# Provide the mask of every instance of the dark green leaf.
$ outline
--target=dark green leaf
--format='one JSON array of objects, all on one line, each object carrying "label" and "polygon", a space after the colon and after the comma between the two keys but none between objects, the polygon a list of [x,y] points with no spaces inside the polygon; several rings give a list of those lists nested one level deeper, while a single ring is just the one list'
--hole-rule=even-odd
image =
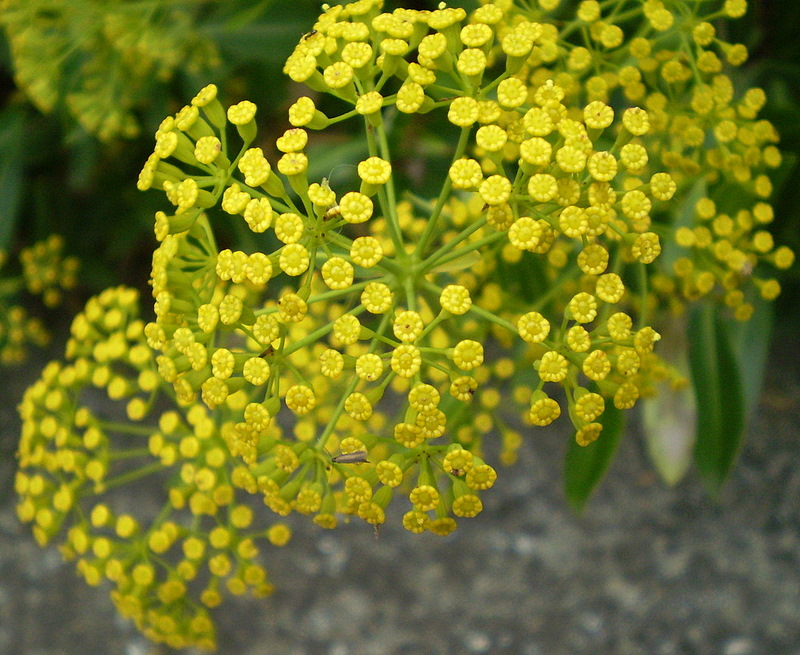
[{"label": "dark green leaf", "polygon": [[689,338],[689,360],[698,412],[695,461],[699,471],[713,492],[719,491],[736,458],[742,438],[744,423],[744,404],[739,367],[732,349],[728,330],[713,306],[704,304],[695,308],[690,315],[688,330]]},{"label": "dark green leaf", "polygon": [[[707,182],[703,177],[694,184],[684,200],[682,200],[679,210],[675,212],[675,217],[671,228],[673,232],[682,227],[694,227],[696,202],[707,195]],[[663,249],[658,261],[664,270],[671,271],[674,263],[680,256],[686,256],[688,250],[678,245],[675,239],[663,239]]]},{"label": "dark green leaf", "polygon": [[754,306],[753,316],[747,322],[731,321],[727,323],[730,332],[732,348],[738,364],[741,377],[741,386],[745,409],[744,416],[747,417],[751,413],[763,384],[764,374],[774,322],[773,304],[757,296],[752,302]]},{"label": "dark green leaf", "polygon": [[624,423],[622,412],[609,403],[600,419],[604,427],[598,439],[587,446],[581,446],[572,438],[565,459],[565,493],[567,501],[574,510],[579,512],[583,509],[591,494],[605,474],[618,447]]},{"label": "dark green leaf", "polygon": [[23,173],[25,156],[22,150],[25,117],[21,108],[12,106],[0,113],[0,250],[8,250],[10,238],[17,223],[21,200]]}]

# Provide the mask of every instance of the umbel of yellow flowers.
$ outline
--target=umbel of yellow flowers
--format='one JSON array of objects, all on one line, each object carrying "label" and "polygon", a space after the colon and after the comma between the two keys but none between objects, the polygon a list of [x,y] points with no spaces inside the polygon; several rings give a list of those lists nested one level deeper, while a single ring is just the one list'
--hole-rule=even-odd
[{"label": "umbel of yellow flowers", "polygon": [[[268,593],[267,575],[256,559],[258,538],[281,546],[290,536],[285,526],[254,514],[245,497],[259,495],[273,515],[308,514],[324,529],[350,514],[378,527],[393,497],[407,508],[401,522],[409,531],[445,534],[482,510],[481,494],[495,483],[496,470],[484,460],[484,438],[501,435],[500,461],[513,463],[522,438],[503,400],[519,403],[524,425],[547,426],[565,410],[579,445],[602,439],[606,413],[629,409],[661,379],[681,383],[681,375],[656,355],[658,316],[699,300],[727,307],[739,321],[750,317],[754,295],[773,300],[780,288],[768,270],[791,266],[793,253],[775,245],[765,227],[772,219],[768,170],[781,164],[774,127],[756,117],[766,98],[758,88],[737,97],[728,72],[746,61],[746,48],[720,39],[712,21],[744,15],[745,1],[729,0],[715,13],[703,15],[707,2],[585,2],[562,9],[557,0],[485,2],[469,16],[461,8],[381,13],[381,1],[328,6],[286,61],[285,73],[314,92],[295,101],[271,162],[258,142],[256,105],[246,100],[225,109],[212,84],[157,129],[155,149],[139,177],[139,189],[162,189],[172,209],[156,214],[152,276],[156,319],[144,325],[131,290],[108,289],[75,322],[65,364],[52,363],[23,400],[19,514],[43,544],[67,532],[62,548],[92,585],[109,579],[115,603],[151,637],[174,645],[214,646],[213,626],[206,609],[220,603],[222,591]],[[418,196],[398,167],[392,130],[421,114],[438,127],[451,152],[433,198]],[[311,176],[308,146],[316,132],[348,121],[359,125],[368,156],[356,164],[357,180],[341,188]],[[101,497],[116,486],[169,470],[165,506],[155,519],[114,512]],[[245,251],[217,247],[215,226],[243,220],[258,247]],[[95,388],[125,405],[128,423],[101,418],[84,399]],[[332,94],[348,107],[339,115],[325,115],[316,105],[320,93]]]}]

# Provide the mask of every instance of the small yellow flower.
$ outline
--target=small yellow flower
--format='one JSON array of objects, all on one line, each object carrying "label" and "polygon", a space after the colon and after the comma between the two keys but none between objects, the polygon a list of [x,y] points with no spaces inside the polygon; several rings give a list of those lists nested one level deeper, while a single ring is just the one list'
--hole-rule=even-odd
[{"label": "small yellow flower", "polygon": [[358,392],[354,392],[345,399],[345,410],[353,419],[363,421],[369,419],[373,412],[372,405],[364,394]]},{"label": "small yellow flower", "polygon": [[[373,211],[373,202],[367,195],[357,192],[348,192],[340,199],[339,206],[342,218],[349,223],[354,224],[363,223],[371,218]],[[363,172],[372,180],[385,180],[382,182],[369,182],[375,184],[382,184],[388,181],[388,175],[384,178],[378,171],[382,166],[377,162],[382,162],[388,166],[388,163],[376,157],[365,161],[377,160],[370,163],[370,166],[364,166]],[[361,176],[362,170],[360,163],[359,168],[359,175]],[[391,173],[391,168],[389,167],[387,172]]]},{"label": "small yellow flower", "polygon": [[459,369],[466,371],[471,370],[481,365],[484,360],[484,353],[483,346],[478,342],[471,340],[462,340],[454,348],[452,357],[454,362]]},{"label": "small yellow flower", "polygon": [[334,380],[341,377],[344,365],[344,359],[341,353],[333,349],[327,349],[320,355],[320,371],[324,376]]},{"label": "small yellow flower", "polygon": [[631,409],[635,404],[639,396],[639,390],[635,385],[629,382],[626,382],[619,387],[615,393],[613,402],[615,407],[620,410],[627,409]]},{"label": "small yellow flower", "polygon": [[494,206],[503,204],[508,200],[511,194],[512,186],[510,181],[506,177],[499,175],[492,175],[481,183],[479,187],[479,193],[481,198],[487,205]]},{"label": "small yellow flower", "polygon": [[353,266],[341,257],[333,257],[324,263],[321,270],[323,280],[328,287],[332,289],[344,289],[348,288],[352,285],[354,273]]},{"label": "small yellow flower", "polygon": [[608,303],[614,304],[619,302],[624,294],[625,288],[620,276],[614,273],[606,273],[598,277],[595,289],[595,295],[601,300]]},{"label": "small yellow flower", "polygon": [[277,167],[280,173],[287,176],[300,175],[306,172],[308,165],[308,158],[306,154],[302,152],[287,152],[277,161]]},{"label": "small yellow flower", "polygon": [[538,370],[539,377],[542,381],[549,382],[561,382],[566,378],[569,368],[569,364],[566,358],[556,351],[548,351],[543,354],[539,363]]},{"label": "small yellow flower", "polygon": [[514,109],[521,106],[527,101],[529,90],[525,82],[516,77],[509,77],[500,82],[497,89],[497,98],[500,105],[505,109]]},{"label": "small yellow flower", "polygon": [[587,330],[582,325],[574,325],[567,331],[566,340],[567,344],[572,351],[577,352],[586,352],[591,346],[591,338]]},{"label": "small yellow flower", "polygon": [[417,312],[408,310],[399,312],[395,317],[393,325],[393,331],[395,335],[401,342],[410,343],[416,340],[424,328],[424,324],[421,317]]},{"label": "small yellow flower", "polygon": [[276,146],[279,151],[283,153],[300,152],[304,150],[308,143],[308,132],[304,129],[295,127],[285,131],[276,141]]},{"label": "small yellow flower", "polygon": [[483,173],[480,164],[475,160],[464,157],[455,161],[451,166],[449,172],[449,176],[455,189],[468,190],[474,189],[480,184],[483,179]]},{"label": "small yellow flower", "polygon": [[356,361],[355,370],[357,375],[362,379],[368,381],[373,381],[379,378],[383,371],[384,367],[383,360],[377,355],[373,353],[368,353],[358,357]]},{"label": "small yellow flower", "polygon": [[595,441],[599,437],[603,427],[601,423],[589,423],[578,429],[575,439],[580,446],[586,446]]},{"label": "small yellow flower", "polygon": [[230,106],[227,112],[227,117],[230,122],[235,125],[243,125],[248,123],[253,120],[257,109],[255,104],[249,101],[245,100],[237,104]]},{"label": "small yellow flower", "polygon": [[258,233],[262,233],[271,226],[273,215],[273,211],[270,203],[267,198],[254,199],[248,201],[244,211],[244,216],[245,220],[252,231]]},{"label": "small yellow flower", "polygon": [[243,213],[246,209],[251,199],[250,195],[245,191],[244,192],[238,184],[233,183],[224,192],[221,206],[224,211],[230,214],[234,215]]},{"label": "small yellow flower", "polygon": [[647,111],[637,107],[626,109],[623,113],[623,125],[627,131],[636,136],[640,136],[646,134],[650,128],[649,117]]},{"label": "small yellow flower", "polygon": [[440,403],[440,396],[435,387],[425,383],[417,383],[411,390],[408,395],[409,405],[418,411],[422,410],[435,408]]},{"label": "small yellow flower", "polygon": [[406,423],[399,423],[394,428],[393,434],[396,441],[407,448],[414,448],[420,445],[424,441],[424,437],[419,427],[415,425]]},{"label": "small yellow flower", "polygon": [[375,314],[382,314],[389,310],[392,304],[393,299],[393,295],[390,289],[386,284],[378,282],[370,282],[364,289],[361,295],[361,302],[368,312]]},{"label": "small yellow flower", "polygon": [[302,321],[305,317],[308,310],[306,302],[301,297],[294,293],[289,292],[282,295],[278,302],[278,316],[281,321],[285,323],[294,323]]},{"label": "small yellow flower", "polygon": [[349,314],[344,314],[335,320],[333,331],[334,336],[345,345],[351,345],[358,340],[361,332],[361,324],[356,316]]},{"label": "small yellow flower", "polygon": [[[378,157],[373,156],[359,163],[357,168],[358,174],[362,181],[368,184],[378,186],[385,184],[391,176],[392,169],[389,162]],[[346,196],[341,201],[340,205],[344,203]]]},{"label": "small yellow flower", "polygon": [[466,287],[459,285],[448,285],[442,291],[440,295],[440,303],[443,309],[455,315],[463,315],[468,311],[472,304],[472,302],[469,291]]},{"label": "small yellow flower", "polygon": [[595,297],[586,292],[580,292],[573,297],[568,304],[568,316],[579,323],[588,323],[594,320],[597,315],[597,303]]},{"label": "small yellow flower", "polygon": [[545,319],[543,315],[537,312],[529,312],[519,318],[517,322],[517,328],[522,339],[529,343],[539,343],[544,340],[548,336],[550,329],[550,323]]},{"label": "small yellow flower", "polygon": [[316,406],[316,397],[311,388],[303,385],[294,385],[287,390],[285,400],[287,407],[297,415],[306,415]]},{"label": "small yellow flower", "polygon": [[[370,91],[359,96],[356,103],[356,111],[362,115],[368,116],[379,112],[382,107],[384,99],[382,95],[376,91]],[[349,45],[357,45],[355,44],[348,44],[345,48],[346,50]]]},{"label": "small yellow flower", "polygon": [[354,263],[365,268],[369,268],[376,265],[381,259],[383,255],[383,250],[378,240],[373,237],[366,236],[356,238],[353,242],[350,249],[350,255]]},{"label": "small yellow flower", "polygon": [[524,250],[535,250],[538,246],[544,233],[543,227],[539,221],[527,216],[522,216],[511,225],[508,231],[508,237],[511,244],[517,248]]},{"label": "small yellow flower", "polygon": [[396,348],[392,352],[390,363],[393,371],[402,378],[411,378],[418,372],[422,362],[420,351],[416,346],[409,344],[402,344]]},{"label": "small yellow flower", "polygon": [[647,232],[637,236],[631,248],[631,254],[639,261],[646,264],[653,262],[661,252],[661,245],[658,237],[655,233]]},{"label": "small yellow flower", "polygon": [[250,186],[256,187],[265,183],[271,173],[271,168],[268,162],[264,156],[261,148],[250,148],[244,154],[238,162],[238,167],[245,177],[245,183]]},{"label": "small yellow flower", "polygon": [[543,391],[539,390],[533,394],[532,400],[528,416],[530,420],[534,425],[541,426],[547,426],[559,417],[561,412],[559,404],[554,400],[546,395]]},{"label": "small yellow flower", "polygon": [[222,148],[220,140],[215,136],[203,136],[197,140],[194,152],[195,156],[200,163],[208,165],[212,164],[221,154]]},{"label": "small yellow flower", "polygon": [[532,199],[541,202],[547,202],[553,199],[558,194],[558,186],[555,177],[549,174],[538,173],[531,176],[528,182],[528,192]]},{"label": "small yellow flower", "polygon": [[435,509],[439,502],[439,493],[435,488],[429,485],[421,485],[414,488],[410,493],[409,498],[417,510],[422,511],[429,511]]},{"label": "small yellow flower", "polygon": [[458,56],[456,67],[459,72],[467,76],[477,76],[482,75],[487,65],[487,60],[486,55],[480,48],[465,48]]},{"label": "small yellow flower", "polygon": [[538,136],[535,136],[522,142],[519,147],[519,155],[521,160],[530,165],[542,167],[548,165],[553,155],[553,147],[549,142]]},{"label": "small yellow flower", "polygon": [[305,272],[308,268],[310,261],[310,257],[307,249],[302,244],[296,243],[285,245],[281,250],[279,258],[279,265],[282,271],[291,276],[298,276]]},{"label": "small yellow flower", "polygon": [[474,98],[468,97],[457,97],[450,105],[448,113],[448,120],[456,126],[464,128],[469,127],[477,121],[479,116],[479,107],[477,102]]}]

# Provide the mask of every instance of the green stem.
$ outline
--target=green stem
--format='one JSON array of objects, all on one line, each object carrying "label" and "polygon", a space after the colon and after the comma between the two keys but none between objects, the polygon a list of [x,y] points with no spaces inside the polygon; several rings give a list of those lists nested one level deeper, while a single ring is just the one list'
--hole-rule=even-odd
[{"label": "green stem", "polygon": [[[314,442],[314,446],[317,450],[323,448],[325,443],[334,430],[344,410],[346,400],[353,392],[360,381],[360,379],[357,375],[353,374],[341,396],[339,401],[331,417],[323,430]],[[386,313],[383,317],[376,333],[381,335],[386,329],[389,323],[390,318],[390,314]],[[377,342],[373,341],[370,347],[372,353],[377,346]]]},{"label": "green stem", "polygon": [[158,428],[154,426],[136,425],[131,423],[121,423],[110,421],[98,420],[98,426],[107,431],[110,430],[121,433],[126,433],[138,436],[148,436],[148,437],[158,430]]},{"label": "green stem", "polygon": [[[422,260],[424,257],[425,251],[432,236],[440,216],[445,203],[450,196],[452,186],[452,182],[448,174],[445,179],[440,193],[426,225],[425,229],[418,242],[416,250]],[[466,149],[471,131],[471,128],[461,128],[459,140],[452,158],[451,164],[462,157]]]},{"label": "green stem", "polygon": [[424,270],[429,271],[439,265],[441,258],[478,230],[482,228],[487,224],[487,218],[481,217],[456,237],[455,237],[442,246],[436,251],[426,258],[424,264]]},{"label": "green stem", "polygon": [[155,462],[149,465],[118,476],[105,482],[104,487],[105,489],[109,489],[120,486],[168,468],[160,462]]}]

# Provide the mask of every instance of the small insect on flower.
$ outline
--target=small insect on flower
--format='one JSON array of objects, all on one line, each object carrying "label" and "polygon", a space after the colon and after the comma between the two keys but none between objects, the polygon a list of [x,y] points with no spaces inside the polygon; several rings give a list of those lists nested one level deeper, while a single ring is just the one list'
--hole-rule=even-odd
[{"label": "small insect on flower", "polygon": [[337,463],[352,464],[363,463],[367,463],[367,452],[363,450],[359,450],[353,452],[340,454],[332,457],[332,462]]},{"label": "small insect on flower", "polygon": [[261,358],[266,358],[274,354],[275,350],[272,346],[268,346],[259,356]]},{"label": "small insect on flower", "polygon": [[341,209],[339,205],[335,204],[327,209],[322,218],[323,221],[328,221],[341,215]]},{"label": "small insect on flower", "polygon": [[304,34],[303,39],[304,40],[306,40],[312,37],[318,33],[316,29],[313,29],[307,33]]}]

